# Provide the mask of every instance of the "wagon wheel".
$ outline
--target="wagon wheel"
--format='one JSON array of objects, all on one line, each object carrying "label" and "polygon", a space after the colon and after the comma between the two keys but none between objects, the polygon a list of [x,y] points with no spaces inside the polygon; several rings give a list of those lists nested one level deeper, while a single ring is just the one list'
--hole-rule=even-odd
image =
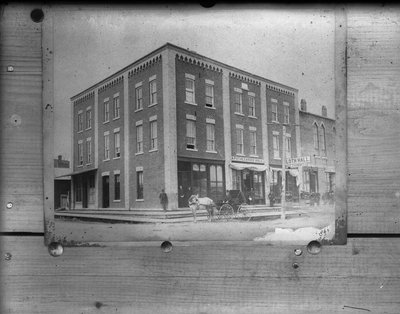
[{"label": "wagon wheel", "polygon": [[218,217],[221,219],[224,218],[228,219],[232,217],[234,213],[234,211],[233,207],[229,204],[223,204],[220,208],[218,213]]}]

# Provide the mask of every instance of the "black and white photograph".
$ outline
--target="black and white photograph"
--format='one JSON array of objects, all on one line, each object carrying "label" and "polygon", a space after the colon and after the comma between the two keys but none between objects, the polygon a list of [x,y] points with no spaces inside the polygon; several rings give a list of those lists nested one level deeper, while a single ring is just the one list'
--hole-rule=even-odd
[{"label": "black and white photograph", "polygon": [[343,133],[346,118],[337,110],[344,78],[338,74],[345,48],[335,10],[330,8],[276,8],[244,6],[238,9],[228,7],[204,12],[189,6],[160,6],[148,7],[55,6],[50,9],[51,21],[44,25],[44,48],[52,52],[45,55],[47,64],[51,64],[50,83],[45,84],[46,93],[53,95],[54,104],[47,141],[54,167],[45,179],[54,184],[54,207],[47,211],[47,238],[70,245],[92,242],[200,241],[252,241],[262,243],[284,242],[307,243],[314,240],[324,243],[337,244],[346,238],[345,177],[344,170],[346,145]]}]

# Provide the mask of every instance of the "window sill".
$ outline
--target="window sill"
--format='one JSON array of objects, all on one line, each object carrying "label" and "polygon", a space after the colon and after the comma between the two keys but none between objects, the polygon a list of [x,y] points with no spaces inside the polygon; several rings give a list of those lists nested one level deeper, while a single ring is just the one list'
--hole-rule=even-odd
[{"label": "window sill", "polygon": [[210,153],[217,154],[217,151],[212,151],[206,150],[206,153]]},{"label": "window sill", "polygon": [[136,199],[137,202],[144,202],[144,199]]},{"label": "window sill", "polygon": [[103,121],[103,124],[106,124],[110,122],[109,120],[107,121]]},{"label": "window sill", "polygon": [[135,153],[136,157],[138,155],[143,155],[144,154],[143,150],[142,152]]},{"label": "window sill", "polygon": [[189,102],[185,100],[184,103],[187,104],[197,106],[197,103],[195,103]]},{"label": "window sill", "polygon": [[120,159],[122,157],[114,157],[113,160]]},{"label": "window sill", "polygon": [[275,120],[271,121],[271,122],[276,124],[280,124],[279,121],[273,121]]},{"label": "window sill", "polygon": [[103,161],[110,161],[109,157],[108,159],[103,159]]},{"label": "window sill", "polygon": [[154,152],[158,151],[158,148],[153,149],[149,150],[150,154],[152,152]]},{"label": "window sill", "polygon": [[86,130],[91,130],[91,127],[89,127],[84,130],[88,131]]},{"label": "window sill", "polygon": [[246,116],[242,113],[238,112],[234,112],[234,114],[241,116]]},{"label": "window sill", "polygon": [[207,106],[206,104],[205,108],[216,110],[216,107],[214,106]]},{"label": "window sill", "polygon": [[254,119],[259,119],[255,116],[252,116],[250,115],[247,117]]},{"label": "window sill", "polygon": [[113,118],[113,121],[120,119],[120,115],[119,117]]},{"label": "window sill", "polygon": [[151,104],[147,107],[152,107],[158,104],[159,103],[154,103],[152,104]]},{"label": "window sill", "polygon": [[122,201],[120,200],[113,200],[113,203],[120,203]]},{"label": "window sill", "polygon": [[82,168],[83,166],[83,164],[78,165],[75,167],[79,168]]},{"label": "window sill", "polygon": [[83,130],[79,130],[81,131],[77,131],[78,134],[83,133]]},{"label": "window sill", "polygon": [[247,155],[242,154],[238,154],[237,152],[236,156],[240,156],[243,157]]},{"label": "window sill", "polygon": [[277,160],[281,160],[281,158],[279,157],[275,157],[272,159]]},{"label": "window sill", "polygon": [[86,166],[91,166],[93,164],[91,163],[87,163]]},{"label": "window sill", "polygon": [[197,153],[198,149],[196,149],[186,148],[186,150],[191,151],[196,151]]},{"label": "window sill", "polygon": [[137,109],[133,112],[136,112],[134,113],[142,111],[143,109],[144,108],[141,108]]},{"label": "window sill", "polygon": [[249,157],[258,158],[259,158],[259,155],[251,155],[253,154],[249,155]]}]

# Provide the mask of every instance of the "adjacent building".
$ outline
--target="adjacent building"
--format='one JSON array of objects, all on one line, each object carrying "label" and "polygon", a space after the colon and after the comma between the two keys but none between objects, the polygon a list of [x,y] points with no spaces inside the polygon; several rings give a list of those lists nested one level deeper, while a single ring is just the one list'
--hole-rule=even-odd
[{"label": "adjacent building", "polygon": [[336,131],[335,124],[335,120],[327,117],[327,108],[322,106],[320,115],[308,112],[306,101],[302,99],[301,101],[299,114],[300,120],[301,154],[309,157],[309,162],[300,168],[301,178],[300,190],[311,193],[314,192],[320,193],[321,195],[327,192],[334,192],[335,188],[335,137]]},{"label": "adjacent building", "polygon": [[[296,157],[301,153],[300,144],[299,111],[297,107],[297,89],[264,78],[168,43],[71,98],[73,141],[72,208],[145,209],[160,208],[159,194],[164,188],[169,198],[169,209],[187,207],[187,199],[192,193],[222,201],[227,190],[240,189],[257,204],[266,204],[269,191],[278,188],[281,177],[283,149],[287,157]],[[295,177],[287,173],[287,187],[298,192]]]}]

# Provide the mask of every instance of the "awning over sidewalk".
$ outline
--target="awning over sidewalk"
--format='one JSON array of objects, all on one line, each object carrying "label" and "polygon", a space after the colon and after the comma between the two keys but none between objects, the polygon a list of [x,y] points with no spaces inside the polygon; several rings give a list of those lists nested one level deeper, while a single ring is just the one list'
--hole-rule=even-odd
[{"label": "awning over sidewalk", "polygon": [[249,169],[249,170],[262,172],[267,170],[268,169],[268,165],[261,165],[241,163],[230,163],[230,167],[235,170],[240,170]]},{"label": "awning over sidewalk", "polygon": [[97,168],[92,168],[90,169],[86,169],[79,171],[77,171],[63,175],[55,177],[56,178],[60,178],[69,176],[73,176],[82,174],[94,171],[96,171],[99,169]]}]

